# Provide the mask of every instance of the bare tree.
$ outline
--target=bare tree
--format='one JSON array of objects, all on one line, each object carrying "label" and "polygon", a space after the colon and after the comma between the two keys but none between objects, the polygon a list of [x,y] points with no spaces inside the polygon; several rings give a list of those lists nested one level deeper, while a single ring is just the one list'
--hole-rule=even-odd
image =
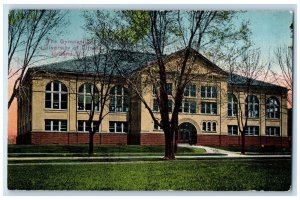
[{"label": "bare tree", "polygon": [[78,96],[80,92],[84,92],[88,97],[85,101],[86,103],[81,105],[83,106],[79,109],[86,110],[88,115],[88,119],[86,122],[86,129],[89,133],[89,150],[88,152],[91,156],[94,152],[94,136],[97,131],[101,125],[104,118],[109,112],[108,101],[109,103],[111,89],[116,79],[116,71],[111,63],[114,54],[109,48],[109,46],[103,46],[103,42],[96,38],[91,40],[90,44],[87,45],[93,49],[91,54],[87,51],[85,46],[82,46],[82,51],[77,53],[77,57],[76,62],[84,74],[89,77],[90,84],[86,84],[83,89],[85,91],[79,91]]},{"label": "bare tree", "polygon": [[[262,81],[258,81],[258,79],[265,80],[268,75],[270,67],[269,63],[262,61],[260,56],[261,54],[259,49],[253,49],[245,52],[240,55],[239,59],[229,63],[230,68],[229,69],[229,91],[231,92],[227,100],[231,102],[231,116],[235,116],[237,121],[239,131],[241,134],[241,154],[245,154],[245,138],[248,126],[249,119],[259,117],[259,100],[253,95],[257,93],[257,88],[263,86],[264,82]],[[234,94],[237,92],[238,97],[236,98]],[[241,99],[240,96],[241,92],[243,95]]]},{"label": "bare tree", "polygon": [[280,68],[279,72],[277,72],[273,70],[272,72],[275,80],[278,85],[282,85],[288,89],[289,93],[288,98],[288,102],[291,107],[292,105],[292,94],[293,74],[293,47],[280,47],[276,49],[274,53],[275,57],[275,62],[279,67]]},{"label": "bare tree", "polygon": [[[9,108],[14,99],[19,96],[22,91],[21,84],[23,81],[24,76],[27,70],[36,60],[39,45],[45,37],[57,28],[58,26],[63,25],[63,20],[66,14],[66,12],[55,10],[12,10],[9,12],[8,45],[8,67],[9,77],[18,76],[14,82],[13,90],[8,103],[8,108]],[[17,65],[18,61],[20,66],[12,66]]]},{"label": "bare tree", "polygon": [[[102,37],[110,36],[119,46],[126,45],[127,42],[128,49],[135,49],[147,53],[153,53],[155,58],[150,68],[143,70],[137,70],[133,73],[129,72],[121,67],[120,74],[126,79],[127,83],[149,112],[155,124],[159,126],[164,131],[165,139],[165,159],[175,159],[176,142],[178,138],[178,114],[182,104],[183,94],[186,86],[194,79],[200,76],[198,69],[195,64],[196,59],[199,58],[199,51],[210,45],[223,43],[226,46],[230,46],[230,41],[248,41],[246,25],[241,29],[235,30],[231,22],[234,12],[207,11],[125,11],[114,14],[114,18],[119,17],[119,21],[109,30],[97,29],[96,32]],[[148,102],[144,99],[143,84],[153,85],[158,103],[160,117],[157,118]],[[170,72],[170,66],[168,57],[165,54],[177,49],[184,49],[178,52],[178,59],[173,64],[173,72]],[[174,80],[174,89],[170,94],[168,86],[169,80]],[[174,106],[170,109],[170,99]]]}]

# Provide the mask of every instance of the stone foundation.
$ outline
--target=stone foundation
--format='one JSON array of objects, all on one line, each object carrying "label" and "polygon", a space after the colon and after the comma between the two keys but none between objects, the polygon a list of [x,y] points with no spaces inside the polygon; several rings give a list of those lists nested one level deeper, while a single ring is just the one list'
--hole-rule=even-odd
[{"label": "stone foundation", "polygon": [[[98,133],[94,135],[94,145],[102,145],[100,144],[108,145],[125,145],[127,144],[132,145],[165,145],[165,138],[163,133],[149,133],[135,134],[113,133]],[[64,133],[42,132],[35,132],[22,135],[17,136],[17,143],[20,144],[89,144],[89,133]],[[214,135],[197,135],[197,145],[212,146],[241,146],[241,136]],[[245,147],[271,147],[273,146],[286,148],[289,147],[289,137],[278,137],[256,136],[246,136]]]},{"label": "stone foundation", "polygon": [[[31,136],[31,144],[88,144],[89,142],[89,134],[87,133],[49,133],[45,132],[43,133],[32,133]],[[126,145],[127,143],[127,134],[121,133],[96,133],[94,136],[94,144],[97,145],[105,144],[108,145]]]}]

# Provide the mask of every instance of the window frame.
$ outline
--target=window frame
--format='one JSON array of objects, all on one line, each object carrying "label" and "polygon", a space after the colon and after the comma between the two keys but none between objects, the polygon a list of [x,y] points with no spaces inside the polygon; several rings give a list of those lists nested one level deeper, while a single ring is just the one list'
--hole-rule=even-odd
[{"label": "window frame", "polygon": [[[95,95],[98,96],[95,107],[95,112],[99,112],[99,91],[97,87],[97,86],[94,85],[90,83],[84,83],[78,88],[77,97],[77,111],[81,112],[86,111],[90,111],[93,109],[86,109],[86,105],[87,105],[86,101],[87,97],[90,97],[91,99],[91,108],[93,108],[94,107],[92,99],[94,94]],[[79,105],[80,97],[81,96],[83,96],[83,109],[80,109]],[[89,92],[87,92],[87,86],[91,86],[91,91]],[[83,86],[83,92],[80,92],[80,90]],[[94,93],[94,89],[98,90]],[[98,95],[96,95],[97,93]]]},{"label": "window frame", "polygon": [[[182,101],[182,105],[179,109],[180,114],[181,113],[190,114],[196,114],[197,112],[197,102],[193,100],[189,100],[185,99]],[[195,111],[194,112],[190,112],[192,111],[192,105],[193,103],[195,107]]]},{"label": "window frame", "polygon": [[[266,136],[271,137],[280,137],[280,135],[281,137],[280,126],[266,126]],[[273,132],[277,133],[277,131],[278,129],[278,134],[274,134],[270,134],[269,130],[274,130],[270,132],[272,132],[275,133]],[[276,131],[274,131],[275,129]]]},{"label": "window frame", "polygon": [[153,128],[154,131],[163,131],[163,129],[161,127],[154,123]]},{"label": "window frame", "polygon": [[[44,103],[45,103],[44,107],[45,109],[56,110],[67,110],[68,108],[68,89],[64,83],[55,80],[48,83],[45,88],[45,99]],[[55,96],[58,95],[58,108],[54,108],[54,96]],[[55,90],[54,85],[56,83],[58,83],[58,90]],[[66,101],[62,101],[62,96],[65,95],[66,97]],[[66,108],[62,108],[63,102],[65,102],[66,106]],[[47,107],[47,102],[50,102],[51,107]],[[50,93],[50,100],[47,99],[47,95],[49,95]],[[47,88],[50,83],[50,90],[47,90]],[[64,91],[63,92],[62,87],[65,87],[66,91]]]},{"label": "window frame", "polygon": [[[127,133],[126,134],[128,133],[128,122],[126,121],[109,121],[109,133]],[[121,132],[117,131],[118,129],[117,125],[119,125],[116,123],[121,123]],[[112,132],[111,129],[111,123],[115,124],[114,125],[114,131]],[[126,127],[127,131],[127,132],[124,131]]]},{"label": "window frame", "polygon": [[[201,114],[212,115],[218,115],[218,107],[217,102],[210,102],[202,101],[201,103],[201,107],[200,112]],[[213,113],[214,109],[217,112]],[[203,104],[204,106],[204,111],[203,108]],[[215,109],[214,107],[213,105],[215,105]],[[208,112],[209,111],[211,112]]]},{"label": "window frame", "polygon": [[[197,98],[197,88],[195,84],[190,84],[185,86],[183,96],[187,98]],[[191,94],[194,93],[194,95]],[[193,91],[195,92],[192,92]]]},{"label": "window frame", "polygon": [[217,99],[218,97],[218,87],[216,86],[206,86],[202,85],[200,88],[200,95],[202,99]]},{"label": "window frame", "polygon": [[206,128],[207,128],[205,120],[203,123],[202,121],[202,131],[205,131],[206,133]]},{"label": "window frame", "polygon": [[[128,92],[126,88],[120,85],[114,85],[116,86],[112,87],[109,96],[109,112],[112,113],[127,113],[129,110],[129,96]],[[118,99],[121,98],[121,106],[118,106]],[[120,86],[121,90],[121,94],[118,94],[118,90]],[[112,103],[112,99],[114,100],[113,105]],[[119,107],[121,108],[119,111]],[[114,92],[114,93],[111,92],[115,91]],[[113,108],[115,109],[112,109]]]},{"label": "window frame", "polygon": [[[172,96],[173,92],[173,84],[171,83],[166,83],[166,91],[168,96]],[[152,95],[155,96],[156,96],[156,88],[154,83],[152,86]],[[158,91],[159,93],[159,90]]]},{"label": "window frame", "polygon": [[[156,112],[160,112],[159,104],[157,99],[155,98],[153,98],[152,107],[152,111],[156,113]],[[173,103],[172,99],[168,99],[168,111],[170,114],[173,110]]]},{"label": "window frame", "polygon": [[[87,126],[86,128],[86,122],[87,124],[88,120],[77,120],[77,132],[80,132],[85,133],[90,131],[86,130]],[[80,131],[79,128],[79,123],[80,123],[83,122],[83,131]],[[94,123],[96,121],[93,121],[91,122],[92,130],[94,130],[94,126],[95,128]],[[99,133],[100,131],[100,126],[98,126],[98,131],[97,129],[95,133]]]},{"label": "window frame", "polygon": [[211,133],[216,133],[217,131],[217,122],[215,121],[203,121],[202,124],[202,132]]},{"label": "window frame", "polygon": [[[272,96],[268,98],[266,102],[266,118],[269,119],[280,119],[281,113],[280,114],[281,109],[280,108],[280,104],[279,99],[274,96]],[[269,110],[272,109],[275,111],[272,112]],[[277,109],[279,110],[276,111],[276,109]],[[275,101],[276,103],[274,103]],[[275,104],[277,103],[277,105]]]},{"label": "window frame", "polygon": [[[227,125],[227,132],[229,136],[238,136],[239,134],[238,126],[236,125]],[[234,132],[234,128],[236,128],[236,135]]]},{"label": "window frame", "polygon": [[232,93],[228,93],[228,102],[227,107],[228,105],[227,110],[227,116],[230,117],[236,117],[238,113],[238,100],[236,96]]},{"label": "window frame", "polygon": [[[248,95],[245,100],[245,113],[246,117],[251,118],[259,118],[260,116],[260,106],[258,97],[255,95]],[[249,102],[248,98],[251,98]],[[257,111],[256,109],[256,105],[258,109]],[[254,113],[257,112],[257,114]]]},{"label": "window frame", "polygon": [[158,101],[155,97],[155,99],[153,99],[152,107],[152,111],[155,112],[159,112],[159,106]]},{"label": "window frame", "polygon": [[[45,119],[44,122],[45,126],[44,127],[45,132],[67,132],[68,130],[68,120],[60,119]],[[54,130],[54,122],[58,122],[58,130]],[[67,123],[65,124],[66,128],[65,130],[62,130],[62,122],[63,122]],[[45,128],[48,126],[49,126],[49,125],[47,125],[47,121],[50,122],[50,123],[50,130]]]},{"label": "window frame", "polygon": [[[260,136],[260,126],[247,126],[245,132],[245,136]],[[257,128],[258,131],[256,131]],[[258,134],[255,133],[258,132]]]}]

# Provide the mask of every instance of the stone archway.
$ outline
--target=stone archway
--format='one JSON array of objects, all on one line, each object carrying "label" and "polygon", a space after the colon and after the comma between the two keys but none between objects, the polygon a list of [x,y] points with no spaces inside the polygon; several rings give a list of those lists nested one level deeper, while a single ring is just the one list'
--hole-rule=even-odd
[{"label": "stone archway", "polygon": [[195,144],[197,143],[197,130],[195,126],[191,123],[188,122],[184,122],[180,124],[179,127],[178,143],[182,143]]}]

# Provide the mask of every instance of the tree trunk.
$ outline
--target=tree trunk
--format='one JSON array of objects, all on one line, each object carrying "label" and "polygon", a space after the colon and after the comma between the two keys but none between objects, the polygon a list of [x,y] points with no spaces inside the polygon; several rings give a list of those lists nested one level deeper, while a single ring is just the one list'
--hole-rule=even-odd
[{"label": "tree trunk", "polygon": [[166,132],[165,135],[165,154],[164,159],[167,160],[171,160],[175,159],[174,148],[174,143],[173,132],[172,132],[168,130],[167,134]]},{"label": "tree trunk", "polygon": [[14,91],[13,89],[13,92],[10,97],[8,104],[8,109],[9,109],[16,96],[17,92],[16,88]]},{"label": "tree trunk", "polygon": [[178,131],[175,131],[175,144],[173,145],[175,145],[174,149],[174,153],[177,153],[178,145],[178,137],[179,133],[178,132],[180,131],[176,130]]},{"label": "tree trunk", "polygon": [[241,148],[241,154],[243,154],[244,156],[245,152],[245,133],[246,132],[242,131],[241,136],[242,141]]},{"label": "tree trunk", "polygon": [[93,132],[90,132],[89,137],[89,149],[88,153],[89,155],[93,155],[94,153],[94,144],[93,140],[94,134]]}]

